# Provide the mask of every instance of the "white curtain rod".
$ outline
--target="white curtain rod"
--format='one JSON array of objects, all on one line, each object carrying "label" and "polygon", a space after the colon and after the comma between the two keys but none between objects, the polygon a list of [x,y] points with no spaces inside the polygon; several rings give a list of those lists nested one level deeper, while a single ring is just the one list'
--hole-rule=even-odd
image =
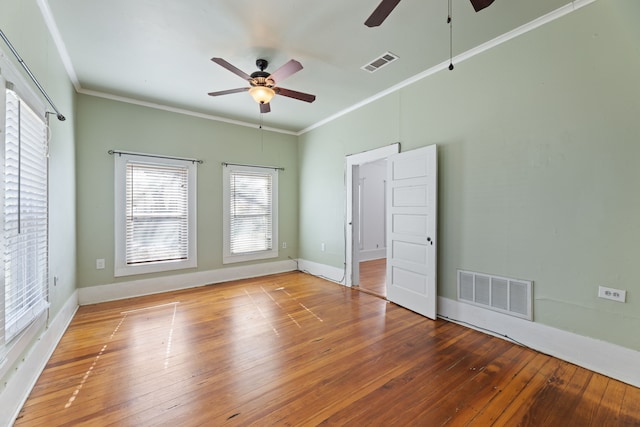
[{"label": "white curtain rod", "polygon": [[12,52],[18,61],[24,69],[53,109],[57,116],[58,120],[62,121],[66,120],[65,116],[60,113],[49,96],[33,74],[29,68],[10,42],[2,30],[0,28],[0,36],[4,41]]},{"label": "white curtain rod", "polygon": [[225,166],[233,165],[234,166],[242,166],[260,168],[270,169],[283,171],[286,169],[283,167],[263,166],[259,165],[243,164],[224,162],[222,162],[222,165]]}]

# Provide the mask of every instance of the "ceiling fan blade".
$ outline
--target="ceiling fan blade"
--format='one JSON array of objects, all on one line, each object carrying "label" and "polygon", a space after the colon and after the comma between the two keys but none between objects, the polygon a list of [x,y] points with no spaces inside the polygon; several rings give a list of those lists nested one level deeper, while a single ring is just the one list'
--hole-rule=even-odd
[{"label": "ceiling fan blade", "polygon": [[369,27],[375,27],[381,25],[382,23],[389,15],[398,4],[401,0],[382,0],[378,6],[365,22],[365,25]]},{"label": "ceiling fan blade", "polygon": [[494,0],[470,0],[476,12],[478,12],[483,9],[489,6],[493,3]]},{"label": "ceiling fan blade", "polygon": [[316,97],[317,96],[313,95],[296,91],[283,88],[274,88],[277,94],[299,100],[311,103],[315,101]]},{"label": "ceiling fan blade", "polygon": [[272,73],[269,77],[272,80],[276,83],[278,83],[286,78],[303,69],[303,67],[300,62],[292,59]]},{"label": "ceiling fan blade", "polygon": [[263,103],[265,104],[260,104],[260,112],[263,113],[267,113],[271,111],[270,107],[270,103]]},{"label": "ceiling fan blade", "polygon": [[213,96],[217,96],[230,94],[248,91],[250,87],[247,87],[243,88],[239,88],[226,90],[208,93],[208,95]]},{"label": "ceiling fan blade", "polygon": [[239,76],[245,80],[250,81],[251,77],[247,74],[241,70],[231,64],[225,60],[221,58],[213,57],[215,58],[211,58],[212,61],[225,68],[235,74]]}]

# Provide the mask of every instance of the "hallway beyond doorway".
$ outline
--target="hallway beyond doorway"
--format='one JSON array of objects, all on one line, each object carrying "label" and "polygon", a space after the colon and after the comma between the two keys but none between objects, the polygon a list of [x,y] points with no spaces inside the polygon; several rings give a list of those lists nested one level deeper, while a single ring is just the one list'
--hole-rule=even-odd
[{"label": "hallway beyond doorway", "polygon": [[362,291],[381,297],[386,298],[386,258],[379,259],[360,262],[360,283],[359,287]]}]

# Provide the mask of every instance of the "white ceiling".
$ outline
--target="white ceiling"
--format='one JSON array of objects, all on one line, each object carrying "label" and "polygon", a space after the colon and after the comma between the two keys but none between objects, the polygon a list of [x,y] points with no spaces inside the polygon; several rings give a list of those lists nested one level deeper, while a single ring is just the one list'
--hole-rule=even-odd
[{"label": "white ceiling", "polygon": [[[263,115],[264,126],[294,132],[300,132],[419,74],[438,65],[447,64],[449,53],[449,29],[446,23],[447,0],[403,0],[380,27],[368,28],[363,24],[380,0],[325,0],[321,1],[273,0],[263,2],[242,0],[40,0],[46,15],[55,26],[70,60],[72,78],[80,92],[122,97],[253,124],[260,123],[259,107],[246,92],[216,97],[207,96],[208,92],[248,86],[241,78],[209,60],[213,57],[222,57],[248,74],[256,71],[255,60],[262,57],[270,62],[268,70],[272,72],[291,58],[300,61],[305,68],[284,81],[279,86],[316,95],[318,99],[312,104],[280,96],[271,101],[271,112]],[[468,0],[452,0],[454,22],[453,33],[453,55],[459,55],[573,2],[569,0],[497,0],[487,8],[476,14]],[[363,71],[361,67],[388,50],[401,58],[373,74]]]}]

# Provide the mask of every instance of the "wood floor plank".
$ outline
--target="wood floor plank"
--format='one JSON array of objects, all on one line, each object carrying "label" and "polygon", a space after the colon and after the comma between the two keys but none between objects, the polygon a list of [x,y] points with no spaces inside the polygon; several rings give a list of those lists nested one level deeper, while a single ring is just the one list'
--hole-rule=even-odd
[{"label": "wood floor plank", "polygon": [[81,307],[59,344],[25,404],[15,425],[32,427],[74,425],[104,426],[295,425],[451,425],[455,426],[526,425],[572,425],[640,425],[640,390],[575,366],[444,320],[432,321],[382,299],[307,275],[294,272]]},{"label": "wood floor plank", "polygon": [[624,402],[624,398],[627,386],[617,381],[611,380],[608,382],[597,409],[596,413],[591,421],[591,425],[604,427],[622,425],[620,418],[621,408]]},{"label": "wood floor plank", "polygon": [[611,379],[602,375],[593,374],[591,377],[587,386],[573,413],[573,415],[577,422],[581,422],[584,426],[592,425],[599,407],[600,403],[605,392],[608,384]]},{"label": "wood floor plank", "polygon": [[576,415],[575,408],[584,397],[587,388],[593,373],[584,369],[580,369],[576,368],[573,375],[563,386],[556,389],[557,395],[551,395],[543,407],[537,408],[541,415],[537,416],[543,421],[539,425],[567,425],[583,423],[584,426],[588,421],[587,419],[581,420],[580,415]]},{"label": "wood floor plank", "polygon": [[629,426],[639,426],[640,422],[638,419],[638,414],[640,414],[640,389],[631,387],[625,387],[625,395],[620,410],[619,421],[620,425]]},{"label": "wood floor plank", "polygon": [[477,374],[468,381],[459,385],[455,390],[448,394],[445,404],[437,406],[437,412],[430,414],[430,419],[437,419],[441,422],[433,424],[444,424],[460,426],[465,426],[502,391],[501,386],[506,383],[521,370],[523,365],[535,357],[535,353],[524,348],[512,345],[507,351],[492,360],[488,360],[486,364],[477,370]]},{"label": "wood floor plank", "polygon": [[505,412],[502,417],[498,419],[498,423],[504,423],[504,425],[543,426],[543,420],[548,414],[549,408],[560,398],[562,389],[575,372],[576,366],[557,360],[553,360],[552,362],[543,366],[534,378],[535,382],[529,384],[527,388],[520,394],[518,405]]}]

